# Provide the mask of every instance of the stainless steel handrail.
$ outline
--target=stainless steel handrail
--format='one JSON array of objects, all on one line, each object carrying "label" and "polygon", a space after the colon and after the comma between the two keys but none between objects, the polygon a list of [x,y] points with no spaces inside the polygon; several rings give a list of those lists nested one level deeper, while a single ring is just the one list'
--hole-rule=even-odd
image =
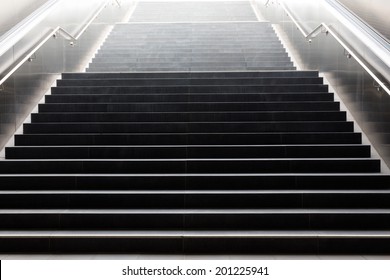
[{"label": "stainless steel handrail", "polygon": [[338,0],[324,0],[325,3],[330,7],[335,10],[350,21],[357,26],[358,26],[367,33],[377,42],[384,48],[390,51],[390,41],[381,34],[375,29],[360,18],[352,11],[350,10]]},{"label": "stainless steel handrail", "polygon": [[0,57],[10,49],[19,41],[33,28],[40,22],[55,8],[57,4],[63,0],[51,0],[46,3],[39,8],[29,16],[23,20],[15,26],[10,30],[0,37]]},{"label": "stainless steel handrail", "polygon": [[280,4],[288,16],[296,26],[305,38],[309,40],[316,37],[318,33],[319,30],[321,30],[324,24],[325,23],[322,23],[312,30],[311,32],[307,33],[295,18],[293,15],[285,5],[282,1]]},{"label": "stainless steel handrail", "polygon": [[333,30],[331,26],[329,26],[325,23],[320,24],[310,32],[306,32],[296,18],[292,14],[282,1],[281,6],[286,13],[289,17],[306,39],[310,42],[312,38],[315,38],[320,32],[318,31],[324,30],[328,33],[332,35],[336,40],[348,53],[352,57],[358,62],[361,66],[378,84],[386,93],[390,95],[390,89],[370,68],[358,55],[354,52],[337,32]]},{"label": "stainless steel handrail", "polygon": [[[13,74],[27,61],[51,38],[56,36],[56,34],[60,34],[67,39],[72,41],[77,41],[91,24],[99,15],[105,7],[111,0],[106,0],[101,6],[80,31],[75,35],[70,34],[68,31],[59,26],[55,28],[46,36],[31,50],[27,54],[21,58],[19,62],[10,69],[0,80],[0,86]],[[116,0],[115,2],[120,6],[120,2]]]},{"label": "stainless steel handrail", "polygon": [[[101,6],[98,10],[91,18],[87,23],[81,30],[78,34],[73,37],[67,32],[63,29],[61,28],[58,30],[62,33],[64,33],[68,36],[73,40],[77,41],[85,31],[91,24],[99,15],[105,7],[110,1],[111,0],[106,0]],[[115,2],[120,6],[120,3],[116,0]]]}]

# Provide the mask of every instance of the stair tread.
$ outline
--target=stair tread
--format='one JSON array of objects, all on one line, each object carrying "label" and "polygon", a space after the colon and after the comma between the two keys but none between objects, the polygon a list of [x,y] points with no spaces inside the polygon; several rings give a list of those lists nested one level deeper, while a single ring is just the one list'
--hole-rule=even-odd
[{"label": "stair tread", "polygon": [[90,190],[86,191],[78,190],[58,190],[44,191],[40,190],[28,191],[24,190],[0,191],[0,195],[54,195],[86,195],[90,194],[99,195],[162,195],[160,196],[169,195],[208,195],[212,194],[225,195],[250,195],[287,194],[299,195],[304,194],[390,194],[390,190],[369,190],[371,189],[363,190],[359,189],[353,190],[305,190],[295,189],[293,190],[222,190],[181,190],[183,191],[175,190],[165,190],[161,191],[155,190],[142,191],[124,190],[119,190],[115,191],[109,190]]},{"label": "stair tread", "polygon": [[154,237],[169,238],[180,237],[195,238],[210,237],[233,238],[390,238],[390,231],[386,230],[359,230],[278,230],[265,230],[261,231],[255,230],[178,230],[147,230],[141,231],[133,230],[74,230],[70,231],[64,230],[26,230],[20,231],[4,230],[0,230],[0,238],[10,238],[14,237],[19,238],[68,238],[72,237],[85,238],[89,237],[94,238],[147,238]]},{"label": "stair tread", "polygon": [[226,102],[228,101],[216,102],[211,101],[203,102],[190,102],[185,102],[112,102],[104,104],[94,103],[51,103],[39,104],[44,106],[51,105],[49,106],[62,105],[89,105],[93,106],[106,105],[133,105],[131,104],[138,105],[158,104],[165,105],[181,105],[202,104],[217,104],[215,105],[222,104],[338,104],[338,102],[330,101],[268,101],[270,102],[264,101],[265,102],[260,101],[256,101]]},{"label": "stair tread", "polygon": [[144,76],[142,79],[146,79],[153,78],[164,79],[161,77],[165,77],[165,79],[193,79],[206,78],[212,76],[220,79],[227,75],[228,77],[242,78],[249,77],[247,78],[265,77],[263,76],[255,76],[258,75],[272,75],[277,74],[282,75],[278,77],[299,77],[301,74],[304,78],[306,74],[311,74],[310,78],[311,77],[318,77],[318,71],[305,70],[301,71],[289,70],[258,70],[254,71],[213,71],[191,72],[185,72],[181,71],[177,72],[173,71],[168,72],[164,71],[150,73],[148,72],[136,72],[138,73],[130,72],[115,73],[103,72],[86,73],[82,72],[64,72],[61,77],[66,80],[76,77],[81,77],[87,79],[91,79],[87,77],[111,78],[114,77],[119,77],[121,78],[126,77],[126,79],[133,79],[131,78],[141,79],[140,76]]},{"label": "stair tread", "polygon": [[238,148],[243,147],[241,148],[252,147],[370,147],[370,145],[358,144],[325,144],[303,145],[280,145],[274,144],[276,145],[136,145],[138,146],[132,145],[110,145],[78,146],[79,145],[71,146],[64,145],[52,146],[20,146],[8,147],[11,149],[38,148],[70,148],[68,149],[77,148],[194,148],[217,147],[227,147]]},{"label": "stair tread", "polygon": [[332,209],[284,209],[278,208],[280,209],[0,209],[0,215],[10,214],[11,215],[23,214],[30,215],[42,214],[73,215],[114,215],[119,214],[138,215],[136,214],[145,215],[197,215],[231,215],[238,214],[236,215],[254,214],[263,215],[272,214],[285,214],[289,215],[298,214],[344,214],[353,215],[360,214],[358,215],[367,214],[390,214],[390,209]]},{"label": "stair tread", "polygon": [[63,178],[68,177],[68,178],[81,177],[103,178],[116,177],[134,178],[141,177],[187,177],[213,177],[217,178],[222,176],[225,177],[266,177],[273,177],[304,178],[317,177],[319,176],[329,178],[339,178],[343,177],[348,178],[364,178],[370,176],[367,178],[383,178],[390,179],[390,175],[381,173],[380,172],[376,173],[320,173],[282,173],[278,174],[272,173],[242,173],[238,174],[228,173],[189,173],[185,174],[181,173],[150,173],[146,174],[118,173],[110,173],[88,174],[84,173],[80,174],[49,174],[45,173],[37,174],[0,174],[0,178],[27,177],[59,177]]},{"label": "stair tread", "polygon": [[168,158],[164,159],[156,158],[157,159],[150,158],[146,159],[142,158],[126,159],[33,159],[35,160],[27,159],[9,159],[1,161],[0,160],[0,164],[15,163],[19,162],[32,163],[53,162],[53,163],[57,162],[61,163],[62,162],[193,162],[214,162],[229,162],[227,161],[236,162],[242,162],[246,161],[253,162],[259,161],[260,162],[274,161],[278,162],[285,161],[346,161],[344,162],[353,161],[379,161],[379,159],[371,158],[291,158],[285,157],[287,158],[183,158]]},{"label": "stair tread", "polygon": [[[222,87],[229,88],[240,87],[240,85],[233,85],[225,84],[221,85],[209,84],[205,84],[197,85],[199,84],[183,85],[171,85],[166,85],[117,85],[113,86],[99,85],[79,85],[71,86],[67,85],[55,87],[60,89],[75,88],[82,88],[80,89],[93,88],[147,88],[162,87],[167,88],[188,88],[195,87],[199,88],[210,87]],[[322,88],[327,88],[327,86],[323,84],[314,83],[304,84],[305,83],[299,84],[290,84],[292,83],[284,84],[264,84],[261,83],[257,84],[249,84],[241,85],[241,87],[297,87],[295,88],[301,87],[316,86]]]},{"label": "stair tread", "polygon": [[339,135],[348,134],[361,134],[358,132],[354,132],[350,131],[346,132],[343,131],[339,132],[335,131],[333,132],[206,132],[208,133],[202,132],[174,132],[170,133],[160,132],[153,132],[131,133],[57,133],[53,134],[47,133],[25,134],[19,134],[16,136],[37,136],[42,135],[40,136],[46,135],[50,136],[55,135],[75,135],[84,136],[82,135],[91,136],[103,136],[136,135],[182,135],[186,136],[195,135],[279,135],[283,134],[290,135],[317,135],[315,134],[322,135],[334,135],[341,134]]}]

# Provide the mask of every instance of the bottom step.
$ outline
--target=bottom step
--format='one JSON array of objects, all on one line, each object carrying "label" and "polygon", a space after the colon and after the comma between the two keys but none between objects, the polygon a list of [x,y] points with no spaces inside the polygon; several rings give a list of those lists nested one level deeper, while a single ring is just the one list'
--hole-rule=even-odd
[{"label": "bottom step", "polygon": [[0,252],[5,253],[130,253],[193,254],[203,254],[207,253],[220,254],[332,254],[385,254],[390,253],[390,231],[0,231]]}]

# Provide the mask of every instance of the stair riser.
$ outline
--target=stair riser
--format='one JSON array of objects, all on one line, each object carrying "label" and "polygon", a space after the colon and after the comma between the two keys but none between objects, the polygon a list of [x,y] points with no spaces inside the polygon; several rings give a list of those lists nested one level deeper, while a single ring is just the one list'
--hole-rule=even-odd
[{"label": "stair riser", "polygon": [[106,55],[98,56],[93,59],[91,63],[107,63],[109,62],[124,63],[124,62],[129,63],[188,63],[192,62],[197,63],[222,63],[226,62],[233,63],[231,62],[244,63],[258,63],[274,61],[279,61],[290,62],[289,57],[277,54],[269,54],[261,56],[259,54],[257,57],[235,56],[223,56],[217,57],[213,56],[203,57],[205,56],[197,57],[179,57],[175,56],[161,57],[134,57],[130,58],[126,56],[119,57],[110,56]]},{"label": "stair riser", "polygon": [[224,134],[219,134],[164,134],[155,134],[139,135],[135,134],[121,135],[92,135],[85,134],[75,135],[52,135],[48,134],[38,135],[15,135],[15,145],[33,146],[70,145],[273,145],[296,144],[361,144],[361,134],[357,133],[312,133],[308,134],[302,133],[295,134],[291,133],[285,134],[281,133],[263,134]]},{"label": "stair riser", "polygon": [[85,79],[83,80],[79,79],[69,80],[71,79],[59,80],[57,82],[57,87],[70,86],[115,86],[113,87],[121,86],[148,86],[146,87],[155,86],[194,86],[198,85],[203,86],[211,85],[224,86],[230,85],[234,86],[245,85],[277,85],[281,84],[290,85],[297,84],[302,85],[306,84],[311,85],[315,84],[322,85],[323,81],[322,78],[248,78],[228,79],[226,78],[220,79],[168,79],[109,79]]},{"label": "stair riser", "polygon": [[262,46],[230,46],[227,43],[224,47],[216,46],[201,46],[197,47],[181,46],[169,46],[159,45],[143,47],[143,46],[135,47],[137,46],[122,46],[108,47],[104,46],[100,48],[99,53],[106,52],[110,54],[112,50],[115,51],[120,51],[124,53],[133,52],[143,53],[154,52],[188,53],[188,54],[197,53],[252,53],[256,53],[264,51],[281,50],[286,50],[278,43],[273,44],[271,43],[266,43]]},{"label": "stair riser", "polygon": [[132,122],[136,121],[143,122],[178,122],[182,121],[191,122],[245,121],[346,121],[346,116],[345,112],[340,112],[330,111],[328,112],[248,112],[230,112],[190,113],[124,113],[49,113],[33,114],[31,115],[33,123],[39,123],[43,122],[47,123],[54,122],[112,122]]},{"label": "stair riser", "polygon": [[246,132],[310,132],[353,132],[353,122],[289,122],[269,122],[251,123],[239,122],[237,123],[148,123],[111,123],[99,124],[89,123],[63,123],[59,126],[57,123],[47,124],[43,123],[39,124],[24,124],[24,134],[74,133],[162,133],[197,133]]},{"label": "stair riser", "polygon": [[240,33],[232,34],[226,33],[223,35],[221,34],[217,35],[213,33],[207,34],[193,34],[174,32],[170,32],[170,35],[167,31],[163,35],[160,33],[149,31],[143,34],[132,30],[131,34],[128,34],[128,32],[111,32],[109,36],[109,40],[105,42],[105,45],[115,45],[116,42],[127,42],[139,45],[141,45],[144,43],[157,42],[166,43],[166,37],[169,36],[175,37],[175,41],[169,43],[171,44],[185,42],[189,44],[198,44],[202,45],[209,44],[218,44],[222,41],[228,41],[237,44],[250,42],[254,41],[271,40],[279,40],[275,33],[271,30],[263,30],[263,34],[252,34],[248,33],[238,34]]},{"label": "stair riser", "polygon": [[353,209],[371,208],[376,209],[386,209],[390,202],[390,195],[381,193],[375,194],[355,194],[351,193],[345,194],[301,194],[299,193],[249,194],[192,194],[99,194],[87,193],[89,194],[1,194],[0,199],[0,209],[86,209],[275,209],[279,208],[298,209],[316,208],[317,209],[338,209],[347,207]]},{"label": "stair riser", "polygon": [[[166,71],[169,72],[173,72],[177,71],[180,72],[184,72],[205,71],[203,72],[212,71],[250,71],[254,70],[259,71],[267,71],[286,70],[290,71],[291,70],[296,70],[296,67],[290,66],[263,66],[265,65],[254,67],[239,67],[235,66],[230,67],[224,66],[225,67],[220,66],[220,67],[215,66],[205,67],[171,67],[164,66],[160,67],[140,67],[130,68],[125,65],[123,66],[116,66],[111,68],[112,71],[121,72],[126,72],[133,73],[140,72],[153,72],[157,73]],[[86,69],[86,73],[98,73],[105,72],[107,68],[106,66],[102,67],[91,67]]]},{"label": "stair riser", "polygon": [[380,172],[380,161],[371,159],[363,160],[275,160],[249,161],[242,160],[238,161],[230,161],[226,159],[221,161],[176,161],[172,160],[168,161],[117,161],[55,161],[48,162],[42,161],[14,161],[0,162],[0,174],[43,174],[47,173],[64,174],[138,174],[175,174],[192,173],[196,174],[207,173],[339,173]]},{"label": "stair riser", "polygon": [[201,52],[192,53],[184,52],[171,52],[163,51],[157,52],[139,51],[130,53],[126,53],[122,50],[102,51],[98,51],[94,57],[97,58],[115,58],[113,59],[121,58],[132,59],[137,58],[141,59],[172,58],[182,58],[184,54],[185,57],[195,59],[224,59],[232,58],[257,59],[271,57],[277,57],[284,58],[289,56],[284,49],[274,49],[258,50],[251,52],[242,53],[232,52],[219,53]]},{"label": "stair riser", "polygon": [[390,229],[390,214],[295,214],[291,213],[287,214],[179,214],[168,214],[157,213],[153,214],[20,214],[16,215],[12,214],[0,214],[0,229],[27,229],[31,228],[75,230],[76,229],[105,230],[103,229],[118,230],[197,230],[206,228],[210,230],[235,230],[238,228],[242,230],[357,230],[386,230]]},{"label": "stair riser", "polygon": [[255,94],[225,95],[221,94],[219,95],[171,95],[134,95],[130,94],[126,95],[77,95],[63,94],[49,95],[45,97],[45,102],[48,103],[120,103],[143,102],[147,103],[154,102],[254,102],[297,101],[333,101],[334,99],[333,94],[327,93],[318,93],[310,94],[306,93],[304,94]]},{"label": "stair riser", "polygon": [[109,56],[121,54],[123,57],[127,57],[127,54],[134,54],[128,58],[134,57],[135,53],[140,57],[148,57],[172,55],[177,58],[182,57],[193,57],[191,58],[209,57],[214,55],[219,56],[226,56],[229,54],[233,54],[237,57],[248,57],[268,54],[275,55],[282,54],[282,56],[286,57],[286,50],[282,47],[275,44],[266,44],[262,47],[252,46],[241,46],[231,47],[226,44],[226,46],[195,47],[175,46],[167,47],[169,46],[151,46],[145,47],[141,46],[137,47],[131,46],[121,46],[106,48],[108,47],[102,47],[97,53],[98,56]]},{"label": "stair riser", "polygon": [[39,112],[43,113],[68,112],[215,112],[221,111],[245,112],[256,111],[284,111],[288,112],[295,111],[338,111],[339,107],[339,103],[335,102],[296,102],[290,103],[284,102],[276,103],[269,102],[265,103],[183,103],[166,104],[156,103],[147,103],[101,104],[39,104]]},{"label": "stair riser", "polygon": [[110,68],[114,69],[123,67],[132,68],[173,68],[171,69],[178,68],[221,68],[234,69],[247,68],[247,69],[263,67],[292,67],[293,63],[288,60],[284,61],[270,62],[241,62],[243,63],[235,62],[223,62],[219,63],[211,62],[203,63],[205,62],[183,62],[171,63],[173,62],[165,63],[164,62],[158,63],[139,63],[123,62],[119,63],[111,62],[95,62],[90,65],[89,69],[98,69],[103,68],[105,69]]},{"label": "stair riser", "polygon": [[91,93],[96,94],[157,94],[169,93],[171,94],[175,93],[179,94],[194,93],[202,94],[211,93],[215,94],[220,93],[232,93],[236,94],[243,93],[291,93],[295,92],[300,93],[309,92],[320,92],[324,93],[328,92],[328,87],[324,85],[286,85],[264,86],[258,85],[260,86],[168,86],[164,87],[160,86],[136,86],[128,87],[124,86],[112,87],[95,87],[91,86],[79,87],[60,87],[52,88],[52,94],[59,94],[63,93],[74,94],[87,94]]},{"label": "stair riser", "polygon": [[210,79],[212,78],[223,79],[258,78],[269,78],[278,77],[276,78],[287,77],[314,78],[318,77],[318,71],[276,71],[274,72],[209,72],[201,73],[203,72],[193,73],[122,73],[62,73],[62,79],[133,79],[204,79]]},{"label": "stair riser", "polygon": [[202,50],[208,51],[213,50],[217,51],[217,53],[220,49],[227,50],[236,50],[240,51],[245,50],[252,50],[256,51],[258,49],[262,50],[274,47],[278,49],[283,49],[281,42],[273,38],[269,38],[266,42],[259,40],[254,40],[246,42],[238,43],[231,40],[223,40],[218,43],[213,42],[207,43],[186,42],[184,41],[167,44],[160,40],[146,40],[139,44],[132,43],[124,40],[118,40],[109,44],[105,44],[100,50],[110,51],[111,49],[115,50],[122,49],[127,49],[131,51],[136,50],[134,51],[141,50],[143,51],[148,50],[157,50],[155,51],[164,50],[187,50],[191,49],[195,51]]},{"label": "stair riser", "polygon": [[270,56],[266,58],[254,59],[248,59],[232,56],[231,58],[213,59],[205,58],[195,59],[190,57],[176,58],[168,58],[147,59],[147,61],[133,58],[134,59],[129,59],[126,57],[121,58],[121,57],[114,59],[110,57],[95,58],[90,65],[90,68],[95,68],[104,67],[108,65],[113,65],[113,67],[123,67],[127,66],[132,68],[137,67],[200,67],[201,65],[207,67],[247,67],[270,66],[293,66],[289,58],[280,59],[275,56]]},{"label": "stair riser", "polygon": [[264,238],[229,238],[225,237],[215,238],[199,237],[195,238],[191,238],[179,236],[175,238],[157,238],[107,238],[57,238],[53,237],[45,238],[0,238],[0,251],[4,253],[27,253],[31,252],[50,253],[103,253],[166,254],[311,254],[315,255],[322,254],[355,254],[359,255],[366,254],[388,254],[390,251],[390,238],[321,238],[316,237],[306,238],[276,238],[272,237]]},{"label": "stair riser", "polygon": [[270,146],[260,147],[221,147],[211,146],[209,147],[180,147],[176,148],[172,147],[106,147],[65,147],[12,147],[6,148],[6,153],[7,159],[86,159],[138,159],[142,158],[146,159],[191,158],[333,158],[353,158],[357,157],[364,158],[370,157],[370,146],[340,146],[336,147],[330,146],[286,146],[274,147]]},{"label": "stair riser", "polygon": [[390,183],[389,177],[380,177],[373,175],[362,175],[358,176],[348,175],[341,175],[337,176],[331,175],[326,176],[322,175],[294,175],[282,176],[278,174],[276,175],[268,175],[246,176],[242,175],[230,176],[223,175],[215,176],[206,175],[192,176],[189,175],[185,176],[166,175],[156,176],[141,175],[135,176],[125,175],[111,176],[107,175],[101,176],[97,175],[93,176],[44,176],[40,175],[22,176],[18,175],[12,176],[0,176],[0,189],[13,191],[18,190],[132,190],[209,190],[278,190],[276,189],[285,190],[303,189],[318,190],[346,190],[367,189],[367,185],[372,189],[383,189],[387,190]]},{"label": "stair riser", "polygon": [[[97,55],[97,58],[123,57],[124,59],[139,58],[183,58],[183,57],[196,59],[199,60],[206,60],[209,58],[228,57],[226,56],[237,58],[264,57],[262,56],[272,57],[281,55],[286,58],[287,58],[285,50],[280,48],[270,47],[269,48],[249,50],[245,51],[241,49],[217,50],[210,50],[202,49],[195,50],[181,49],[162,49],[158,50],[148,49],[135,49],[131,51],[126,49],[104,50],[100,50]],[[126,54],[131,53],[128,55]]]}]

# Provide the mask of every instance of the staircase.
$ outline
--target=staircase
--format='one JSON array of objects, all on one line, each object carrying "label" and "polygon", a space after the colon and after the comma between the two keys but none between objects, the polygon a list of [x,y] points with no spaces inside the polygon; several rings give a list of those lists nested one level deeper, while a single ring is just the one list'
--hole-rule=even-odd
[{"label": "staircase", "polygon": [[270,23],[266,22],[247,22],[177,23],[141,23],[119,24],[113,30],[87,70],[89,72],[137,72],[208,71],[237,71],[260,70],[291,70],[295,69],[285,50],[276,35]]},{"label": "staircase", "polygon": [[[6,160],[0,162],[0,248],[1,252],[46,253],[262,253],[324,254],[351,253],[356,254],[385,253],[390,251],[390,176],[381,173],[380,160],[371,158],[370,146],[362,144],[362,135],[356,131],[316,71],[296,71],[269,23],[248,22],[154,23],[138,23],[117,24],[85,73],[64,73],[44,104],[39,104],[39,113],[32,113],[32,122],[24,125],[24,134],[15,135],[15,147],[6,148]],[[138,11],[148,11],[141,3]],[[134,18],[140,18],[136,11]]]}]

